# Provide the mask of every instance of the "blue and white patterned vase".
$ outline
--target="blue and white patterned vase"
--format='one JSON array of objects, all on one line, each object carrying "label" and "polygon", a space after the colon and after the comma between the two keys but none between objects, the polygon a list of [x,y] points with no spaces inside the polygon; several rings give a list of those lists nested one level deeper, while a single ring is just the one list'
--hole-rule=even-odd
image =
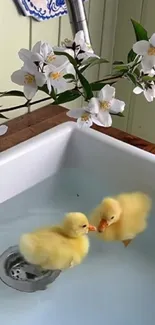
[{"label": "blue and white patterned vase", "polygon": [[[65,0],[16,0],[16,1],[20,6],[23,12],[26,16],[31,16],[39,21],[42,21],[61,16],[67,14],[67,9],[66,5]],[[85,1],[87,0],[82,0]]]}]

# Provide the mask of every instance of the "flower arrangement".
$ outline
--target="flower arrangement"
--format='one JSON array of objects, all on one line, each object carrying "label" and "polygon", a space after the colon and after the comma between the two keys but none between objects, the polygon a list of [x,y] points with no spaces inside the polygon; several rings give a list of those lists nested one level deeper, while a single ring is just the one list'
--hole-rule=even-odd
[{"label": "flower arrangement", "polygon": [[[112,124],[112,115],[117,115],[122,116],[126,104],[122,101],[115,98],[115,89],[114,85],[121,79],[127,79],[134,85],[133,92],[137,94],[143,93],[147,101],[151,102],[155,97],[155,33],[149,38],[147,32],[142,25],[135,21],[131,20],[136,36],[136,42],[128,54],[127,59],[127,63],[120,61],[113,62],[112,71],[111,75],[104,76],[101,80],[94,81],[90,83],[85,76],[85,71],[93,66],[97,64],[107,64],[108,61],[96,55],[90,45],[85,42],[83,31],[79,31],[72,42],[66,38],[60,47],[51,47],[48,43],[40,41],[36,43],[32,50],[21,49],[19,52],[19,57],[23,62],[22,68],[12,74],[11,79],[13,82],[23,87],[23,91],[13,90],[0,93],[0,97],[7,96],[16,96],[25,97],[26,101],[23,105],[0,109],[0,117],[4,119],[3,113],[23,107],[28,107],[39,102],[51,99],[51,105],[57,105],[73,101],[82,96],[85,102],[84,107],[68,110],[67,114],[69,117],[76,118],[79,127],[91,127],[93,123],[105,127],[110,127]],[[46,93],[46,98],[34,102],[33,99],[38,90]]]}]

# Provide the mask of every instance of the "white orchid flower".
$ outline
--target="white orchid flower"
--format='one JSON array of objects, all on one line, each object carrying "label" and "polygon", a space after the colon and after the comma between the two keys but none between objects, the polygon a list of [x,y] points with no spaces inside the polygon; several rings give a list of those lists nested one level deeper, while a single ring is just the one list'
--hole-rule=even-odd
[{"label": "white orchid flower", "polygon": [[57,68],[52,65],[47,65],[45,68],[45,74],[47,82],[47,87],[49,91],[49,95],[51,93],[52,87],[56,89],[58,93],[59,92],[62,90],[65,90],[67,87],[67,83],[65,79],[64,78],[64,67],[62,66],[61,68]]},{"label": "white orchid flower", "polygon": [[155,33],[154,33],[149,40],[150,41],[143,40],[136,42],[133,46],[133,51],[137,54],[143,57],[141,62],[144,73],[149,73],[151,70],[155,65]]},{"label": "white orchid flower", "polygon": [[19,85],[23,85],[24,87],[24,94],[27,99],[32,99],[36,93],[38,89],[38,87],[42,87],[46,82],[46,78],[44,74],[38,71],[38,70],[35,64],[30,61],[27,60],[24,64],[24,65],[21,69],[14,72],[11,77],[11,80],[15,83]]},{"label": "white orchid flower", "polygon": [[149,85],[149,87],[146,87],[145,83],[143,83],[141,84],[142,88],[138,86],[133,89],[133,91],[135,94],[139,94],[143,93],[145,97],[148,102],[152,102],[154,100],[155,96],[155,86],[153,82],[152,81]]},{"label": "white orchid flower", "polygon": [[77,124],[79,128],[88,128],[92,126],[93,124],[92,117],[90,113],[88,112],[86,112],[85,108],[78,108],[76,109],[72,109],[67,112],[67,116],[69,116],[69,117],[77,119]]},{"label": "white orchid flower", "polygon": [[52,62],[56,60],[56,57],[54,53],[53,48],[46,42],[44,42],[40,41],[36,43],[32,49],[32,51],[25,49],[21,49],[18,54],[19,54],[20,59],[25,62],[25,60],[29,59],[33,61],[34,62],[39,62],[49,64],[54,63]]},{"label": "white orchid flower", "polygon": [[0,136],[4,135],[4,133],[5,135],[8,130],[8,126],[6,125],[0,125]]},{"label": "white orchid flower", "polygon": [[94,98],[94,97],[90,100],[88,106],[81,109],[73,109],[68,112],[67,113],[68,116],[73,118],[77,118],[78,125],[80,126],[80,125],[89,127],[94,123],[97,125],[105,127],[110,127],[112,124],[112,119],[110,113],[118,115],[117,114],[124,111],[125,104],[124,102],[114,98],[115,96],[115,88],[110,86],[111,85],[107,85],[103,87],[99,93],[98,98]]},{"label": "white orchid flower", "polygon": [[91,98],[89,102],[87,107],[80,108],[74,109],[72,109],[67,112],[67,116],[77,119],[77,123],[79,128],[88,128],[92,126],[93,124],[93,115],[98,114],[99,109],[98,102],[98,101],[95,97]]},{"label": "white orchid flower", "polygon": [[65,47],[70,49],[70,53],[73,57],[75,51],[75,56],[80,60],[88,59],[90,57],[98,57],[94,52],[92,48],[90,43],[86,43],[84,34],[83,30],[81,30],[77,32],[73,41],[66,39],[65,39],[63,43],[62,43]]},{"label": "white orchid flower", "polygon": [[55,51],[62,52],[62,53],[62,55],[56,55],[56,60],[52,62],[52,65],[54,65],[54,67],[62,69],[60,68],[63,66],[64,73],[67,74],[71,74],[75,75],[76,74],[75,71],[74,67],[70,62],[66,56],[64,55],[63,54],[64,53],[66,52],[67,53],[71,56],[73,56],[72,50],[64,48],[65,47],[54,47],[53,50]]},{"label": "white orchid flower", "polygon": [[112,119],[110,113],[118,115],[117,114],[124,111],[125,104],[124,102],[114,98],[115,96],[115,88],[109,85],[105,85],[101,90],[99,93],[98,98],[98,114],[92,117],[93,122],[98,125],[101,126],[106,127],[110,127],[112,124]]},{"label": "white orchid flower", "polygon": [[[37,42],[31,51],[25,49],[21,49],[19,52],[19,56],[21,60],[25,62],[25,61],[30,60],[33,62],[38,62],[40,67],[42,71],[43,69],[44,64],[48,65],[52,65],[51,64],[54,66],[54,70],[56,68],[62,67],[66,68],[66,73],[70,73],[75,74],[75,72],[74,68],[70,62],[69,61],[67,57],[62,54],[63,55],[56,55],[55,56],[54,51],[57,51],[62,52],[62,48],[56,47],[52,48],[47,42],[43,42],[39,41],[41,42]],[[63,51],[64,53],[64,48]]]}]

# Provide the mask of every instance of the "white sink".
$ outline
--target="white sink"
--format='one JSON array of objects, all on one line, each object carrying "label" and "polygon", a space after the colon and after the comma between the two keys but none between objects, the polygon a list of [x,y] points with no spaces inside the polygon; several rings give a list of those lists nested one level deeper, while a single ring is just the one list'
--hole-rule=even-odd
[{"label": "white sink", "polygon": [[[79,130],[72,121],[61,125],[0,154],[0,255],[9,247],[17,244],[21,233],[32,230],[38,226],[58,223],[67,211],[80,211],[87,214],[104,196],[116,194],[121,192],[138,190],[147,192],[154,200],[155,194],[155,156],[123,143],[91,129],[87,130]],[[120,243],[105,243],[91,237],[91,249],[83,264],[61,274],[47,290],[28,293],[17,291],[7,286],[0,280],[0,323],[8,325],[26,324],[49,325],[92,325],[96,324],[117,325],[152,325],[155,318],[155,224],[153,207],[152,217],[150,217],[148,229],[140,235],[126,248]]]}]

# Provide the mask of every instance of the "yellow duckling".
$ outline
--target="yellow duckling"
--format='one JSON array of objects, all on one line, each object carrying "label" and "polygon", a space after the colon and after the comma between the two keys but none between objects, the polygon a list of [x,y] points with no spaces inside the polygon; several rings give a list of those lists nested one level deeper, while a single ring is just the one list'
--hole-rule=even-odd
[{"label": "yellow duckling", "polygon": [[89,250],[89,240],[87,235],[89,231],[94,231],[97,229],[93,226],[89,225],[88,219],[84,214],[80,213],[70,213],[65,216],[61,226],[48,227],[39,229],[31,233],[23,234],[20,239],[19,248],[21,253],[27,262],[42,267],[42,269],[51,270],[59,269],[61,270],[69,268],[81,263],[84,258],[87,254]]},{"label": "yellow duckling", "polygon": [[92,213],[90,217],[91,222],[97,227],[99,233],[99,237],[107,241],[112,241],[119,240],[123,242],[126,247],[136,235],[144,231],[147,226],[147,218],[149,214],[151,207],[151,200],[146,194],[139,192],[133,193],[124,193],[119,195],[112,198],[108,197],[103,200],[96,208]]}]

